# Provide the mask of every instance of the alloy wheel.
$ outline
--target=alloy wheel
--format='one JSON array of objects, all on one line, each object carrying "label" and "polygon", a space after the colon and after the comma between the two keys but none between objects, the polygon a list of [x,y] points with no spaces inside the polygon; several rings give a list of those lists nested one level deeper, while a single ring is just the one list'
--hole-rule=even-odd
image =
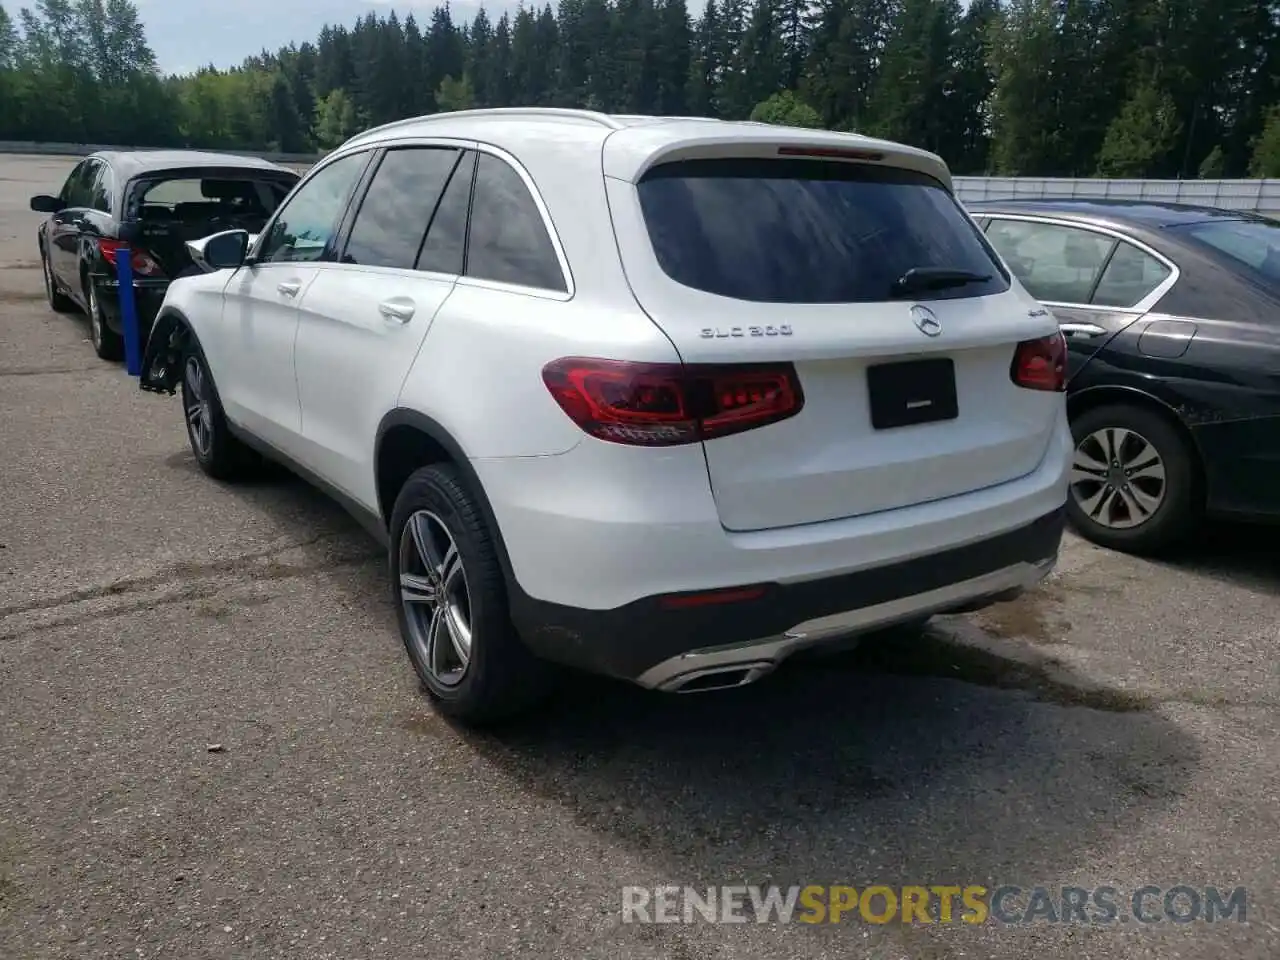
[{"label": "alloy wheel", "polygon": [[103,335],[101,315],[95,285],[90,281],[88,285],[88,298],[90,329],[92,342],[96,348],[101,348]]},{"label": "alloy wheel", "polygon": [[1082,438],[1075,449],[1070,477],[1071,494],[1079,509],[1090,519],[1101,526],[1117,530],[1133,529],[1148,521],[1164,503],[1167,487],[1165,464],[1155,446],[1136,431],[1118,427],[1107,427],[1095,431]]},{"label": "alloy wheel", "polygon": [[213,436],[213,426],[207,380],[200,362],[194,355],[187,359],[184,370],[184,412],[190,439],[198,455],[203,458],[208,457],[212,448]]},{"label": "alloy wheel", "polygon": [[400,591],[411,642],[419,664],[443,687],[455,687],[463,680],[470,664],[472,647],[471,600],[466,575],[456,543],[442,520],[429,510],[418,510],[411,515],[402,530],[399,546]]}]

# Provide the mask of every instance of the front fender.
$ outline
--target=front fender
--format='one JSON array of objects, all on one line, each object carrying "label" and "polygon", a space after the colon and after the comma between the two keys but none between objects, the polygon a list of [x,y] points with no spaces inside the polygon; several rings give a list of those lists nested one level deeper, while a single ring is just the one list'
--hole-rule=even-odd
[{"label": "front fender", "polygon": [[175,308],[165,307],[157,317],[148,340],[142,363],[142,370],[139,380],[140,390],[173,395],[181,376],[182,361],[192,334],[186,317]]}]

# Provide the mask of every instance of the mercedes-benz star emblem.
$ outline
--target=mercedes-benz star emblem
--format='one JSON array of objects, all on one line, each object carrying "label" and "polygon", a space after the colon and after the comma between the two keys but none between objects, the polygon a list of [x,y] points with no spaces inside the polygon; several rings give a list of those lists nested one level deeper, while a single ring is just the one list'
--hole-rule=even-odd
[{"label": "mercedes-benz star emblem", "polygon": [[910,308],[910,314],[913,322],[918,329],[928,337],[938,337],[942,332],[942,326],[939,320],[932,310],[917,303]]}]

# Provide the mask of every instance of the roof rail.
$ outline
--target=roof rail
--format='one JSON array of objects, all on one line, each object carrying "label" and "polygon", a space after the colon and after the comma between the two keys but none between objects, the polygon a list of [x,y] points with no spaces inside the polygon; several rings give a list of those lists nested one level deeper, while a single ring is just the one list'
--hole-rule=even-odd
[{"label": "roof rail", "polygon": [[542,107],[508,107],[504,108],[482,108],[434,113],[393,121],[358,133],[344,142],[343,146],[373,134],[408,126],[440,120],[474,117],[552,117],[590,121],[611,129],[620,129],[623,125],[609,115],[596,111],[581,109]]}]

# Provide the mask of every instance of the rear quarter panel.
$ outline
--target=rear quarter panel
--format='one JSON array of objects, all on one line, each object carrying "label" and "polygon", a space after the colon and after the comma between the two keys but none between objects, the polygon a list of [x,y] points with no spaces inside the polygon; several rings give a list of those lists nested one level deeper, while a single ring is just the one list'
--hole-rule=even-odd
[{"label": "rear quarter panel", "polygon": [[1191,433],[1204,468],[1208,506],[1215,511],[1250,514],[1280,513],[1280,322],[1272,327],[1249,321],[1178,317],[1178,323],[1193,323],[1195,331],[1181,356],[1155,356],[1139,347],[1142,336],[1151,325],[1166,321],[1151,315],[1121,333],[1097,352],[1070,387],[1073,406],[1105,389],[1122,400],[1125,391],[1148,396],[1162,403]]}]

